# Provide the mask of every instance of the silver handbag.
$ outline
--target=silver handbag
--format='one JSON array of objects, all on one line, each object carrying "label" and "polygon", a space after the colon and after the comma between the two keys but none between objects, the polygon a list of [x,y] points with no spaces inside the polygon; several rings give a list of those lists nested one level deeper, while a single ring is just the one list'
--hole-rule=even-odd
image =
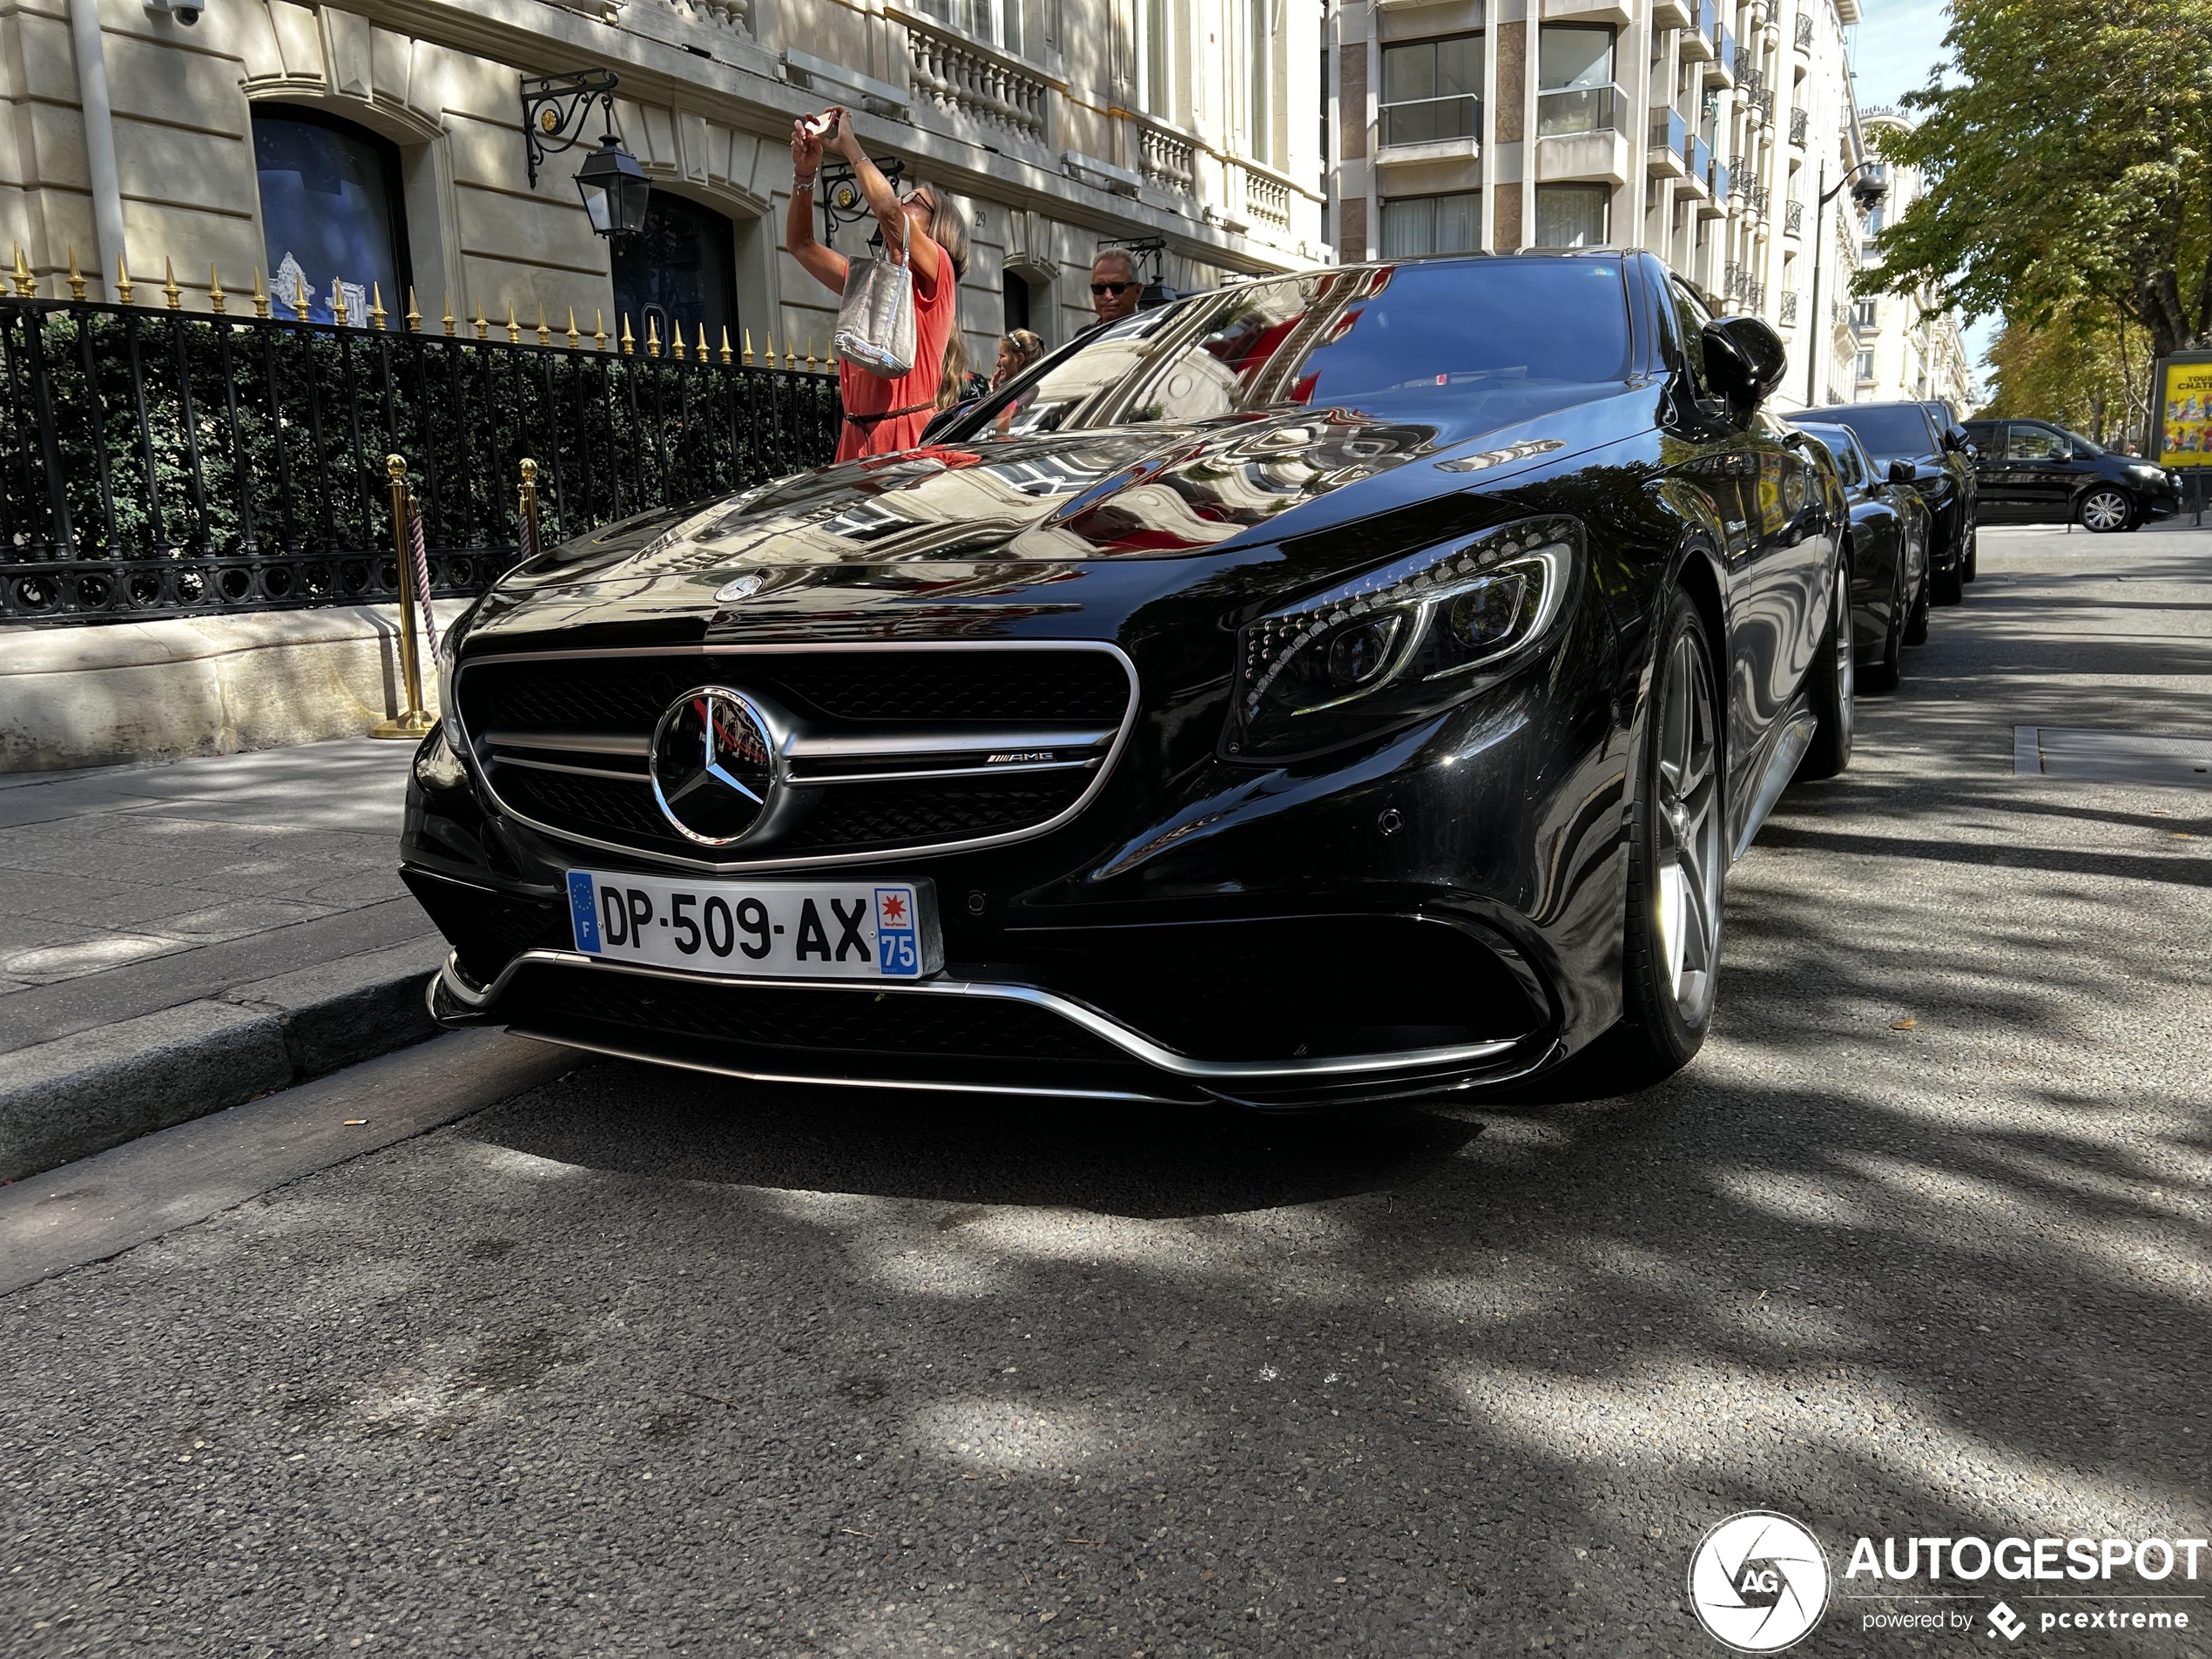
[{"label": "silver handbag", "polygon": [[912,370],[915,354],[915,321],[909,262],[912,223],[902,212],[902,246],[898,260],[865,257],[851,260],[838,314],[834,339],[838,356],[880,378],[897,379]]}]

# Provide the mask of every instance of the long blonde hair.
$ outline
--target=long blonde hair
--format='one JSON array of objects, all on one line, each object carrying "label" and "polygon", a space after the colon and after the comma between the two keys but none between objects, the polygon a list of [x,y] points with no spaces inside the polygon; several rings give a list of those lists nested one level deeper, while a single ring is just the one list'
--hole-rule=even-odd
[{"label": "long blonde hair", "polygon": [[943,356],[940,381],[935,398],[935,407],[940,411],[950,408],[962,401],[970,368],[970,359],[964,335],[955,320],[955,326],[948,335]]}]

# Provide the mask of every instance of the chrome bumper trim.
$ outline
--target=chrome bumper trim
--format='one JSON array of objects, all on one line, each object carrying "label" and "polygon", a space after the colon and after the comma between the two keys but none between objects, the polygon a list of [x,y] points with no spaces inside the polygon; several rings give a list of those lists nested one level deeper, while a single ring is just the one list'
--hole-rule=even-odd
[{"label": "chrome bumper trim", "polygon": [[1209,1061],[1195,1059],[1163,1047],[1132,1028],[1068,997],[1035,987],[1002,982],[941,980],[906,982],[866,980],[722,978],[624,962],[612,962],[577,951],[532,949],[516,956],[483,992],[470,991],[458,975],[456,957],[449,956],[439,976],[455,999],[473,1010],[485,1010],[499,998],[511,977],[526,965],[543,965],[712,985],[739,993],[748,988],[827,990],[877,995],[977,996],[1023,1003],[1051,1012],[1154,1069],[1204,1086],[1271,1081],[1314,1082],[1411,1069],[1431,1069],[1476,1063],[1507,1055],[1526,1039],[1501,1039],[1481,1043],[1375,1055],[1265,1062]]}]

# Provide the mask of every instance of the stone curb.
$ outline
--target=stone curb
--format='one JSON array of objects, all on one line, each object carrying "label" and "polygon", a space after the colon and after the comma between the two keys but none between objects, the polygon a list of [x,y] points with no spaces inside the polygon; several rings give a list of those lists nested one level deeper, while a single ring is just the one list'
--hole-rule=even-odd
[{"label": "stone curb", "polygon": [[435,1035],[422,995],[425,981],[443,957],[444,946],[433,937],[297,971],[91,1031],[0,1055],[0,1180],[16,1180]]}]

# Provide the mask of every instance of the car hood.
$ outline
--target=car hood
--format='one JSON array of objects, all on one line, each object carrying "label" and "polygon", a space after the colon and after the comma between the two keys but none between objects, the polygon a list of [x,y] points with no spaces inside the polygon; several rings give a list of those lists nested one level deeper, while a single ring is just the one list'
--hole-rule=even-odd
[{"label": "car hood", "polygon": [[1390,556],[1406,535],[1449,534],[1455,516],[1474,525],[1498,516],[1468,499],[1652,428],[1658,414],[1657,386],[1563,388],[1554,408],[1521,402],[1509,421],[1420,421],[1342,408],[1282,409],[1194,425],[1133,427],[926,448],[824,468],[724,499],[624,521],[525,563],[502,581],[472,619],[471,637],[541,635],[547,631],[637,624],[689,636],[900,618],[1001,622],[1082,609],[1109,591],[1133,597],[1188,586],[1225,567],[1284,560],[1285,542],[1298,544],[1318,577]]}]

